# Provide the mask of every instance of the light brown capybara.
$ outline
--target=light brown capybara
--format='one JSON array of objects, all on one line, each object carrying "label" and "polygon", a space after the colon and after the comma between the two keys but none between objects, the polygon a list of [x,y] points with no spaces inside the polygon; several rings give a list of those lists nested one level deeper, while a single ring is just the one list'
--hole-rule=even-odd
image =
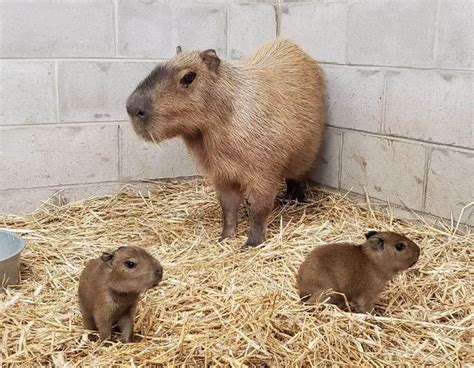
[{"label": "light brown capybara", "polygon": [[158,285],[162,278],[163,269],[160,263],[142,248],[134,246],[120,247],[113,252],[103,253],[100,258],[94,259],[88,262],[80,277],[79,290],[79,301],[85,329],[99,330],[101,340],[110,339],[113,325],[117,325],[121,331],[124,342],[133,342],[133,322],[135,311],[140,295],[147,290]]},{"label": "light brown capybara", "polygon": [[215,186],[223,212],[223,228],[221,239],[235,236],[239,207],[245,195],[250,201],[250,228],[246,246],[257,246],[265,240],[267,223],[281,180],[286,179],[288,197],[302,201],[305,197],[299,182],[305,177],[320,148],[325,128],[324,83],[323,73],[318,63],[294,43],[284,39],[278,39],[259,49],[248,58],[240,62],[230,62],[220,59],[214,50],[183,52],[178,46],[176,56],[167,62],[159,65],[138,86],[128,99],[126,107],[136,133],[145,140],[157,143],[170,138],[180,136],[197,161],[199,167]]},{"label": "light brown capybara", "polygon": [[[309,304],[313,304],[327,297],[324,292],[330,290],[346,295],[347,301],[355,304],[355,311],[366,312],[371,310],[377,297],[383,290],[387,282],[398,273],[407,269],[416,263],[420,254],[420,248],[412,241],[403,235],[391,232],[381,232],[371,231],[366,234],[366,242],[358,246],[354,244],[347,243],[325,244],[317,247],[310,252],[299,268],[297,282],[300,297]],[[344,297],[339,294],[330,294],[328,302],[343,307],[345,303]]]}]

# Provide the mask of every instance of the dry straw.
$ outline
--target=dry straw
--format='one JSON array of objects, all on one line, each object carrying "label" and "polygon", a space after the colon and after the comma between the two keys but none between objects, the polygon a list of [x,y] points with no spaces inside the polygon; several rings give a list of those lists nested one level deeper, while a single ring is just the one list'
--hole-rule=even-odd
[{"label": "dry straw", "polygon": [[[125,189],[112,196],[97,197],[60,207],[44,207],[26,217],[0,217],[0,227],[16,231],[24,236],[28,244],[22,258],[22,286],[9,288],[0,298],[0,358],[4,365],[21,366],[151,366],[270,366],[275,367],[424,365],[455,366],[470,364],[473,313],[472,233],[466,229],[415,224],[395,218],[387,210],[383,213],[359,206],[342,195],[313,189],[309,205],[277,205],[272,215],[268,241],[263,248],[244,251],[246,212],[242,209],[239,238],[219,244],[220,212],[213,190],[199,179],[182,182],[162,182],[151,185],[149,194],[141,195],[130,189]],[[422,255],[417,265],[391,282],[371,315],[345,313],[332,306],[311,309],[300,305],[295,287],[295,274],[305,255],[318,243],[346,241],[361,242],[366,229],[392,230],[405,233],[422,247]],[[136,321],[138,343],[132,344],[114,343],[109,347],[90,341],[82,327],[76,296],[79,275],[86,262],[103,251],[125,244],[142,246],[160,259],[165,267],[165,277],[161,287],[148,291],[138,306]]]}]

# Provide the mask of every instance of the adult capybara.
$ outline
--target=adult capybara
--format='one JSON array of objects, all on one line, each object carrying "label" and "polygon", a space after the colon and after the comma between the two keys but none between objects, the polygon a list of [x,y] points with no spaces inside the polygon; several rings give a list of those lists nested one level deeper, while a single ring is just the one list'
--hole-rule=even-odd
[{"label": "adult capybara", "polygon": [[158,285],[162,278],[163,269],[160,263],[142,248],[134,246],[119,247],[116,251],[103,253],[100,258],[94,259],[88,262],[80,277],[79,290],[79,302],[83,319],[84,327],[88,329],[98,329],[102,340],[110,338],[113,326],[118,324],[125,342],[133,342],[133,322],[135,311],[140,295],[147,290]]},{"label": "adult capybara", "polygon": [[286,179],[288,196],[303,200],[303,193],[299,183],[306,175],[320,148],[325,128],[324,85],[323,73],[317,62],[290,40],[278,39],[260,48],[246,60],[231,63],[220,59],[214,50],[183,52],[178,46],[176,56],[167,62],[159,65],[138,86],[128,99],[126,107],[136,133],[147,141],[159,142],[180,135],[197,161],[199,167],[215,186],[223,212],[224,224],[221,239],[234,236],[236,231],[238,210],[244,196],[248,197],[250,204],[250,230],[246,246],[256,246],[265,240],[266,225],[282,178]]},{"label": "adult capybara", "polygon": [[[420,248],[413,242],[403,235],[391,232],[381,232],[371,231],[366,234],[367,241],[359,246],[348,243],[326,244],[317,247],[309,253],[299,269],[297,281],[300,297],[311,304],[325,298],[322,294],[330,289],[335,292],[344,294],[347,301],[355,303],[355,310],[362,312],[369,311],[380,292],[382,292],[387,282],[398,273],[407,269],[416,263],[420,254]],[[331,294],[328,301],[343,308],[345,302],[344,297],[339,294]]]}]

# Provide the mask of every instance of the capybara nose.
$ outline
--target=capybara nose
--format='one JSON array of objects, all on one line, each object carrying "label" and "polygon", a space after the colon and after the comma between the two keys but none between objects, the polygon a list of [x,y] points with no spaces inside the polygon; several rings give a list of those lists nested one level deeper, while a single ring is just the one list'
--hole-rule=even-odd
[{"label": "capybara nose", "polygon": [[132,119],[134,118],[139,120],[145,122],[147,121],[150,115],[150,103],[147,98],[142,96],[138,96],[133,93],[128,100],[126,105],[126,109],[128,114]]},{"label": "capybara nose", "polygon": [[163,276],[163,269],[161,268],[159,268],[155,270],[155,272],[157,279],[161,280]]}]

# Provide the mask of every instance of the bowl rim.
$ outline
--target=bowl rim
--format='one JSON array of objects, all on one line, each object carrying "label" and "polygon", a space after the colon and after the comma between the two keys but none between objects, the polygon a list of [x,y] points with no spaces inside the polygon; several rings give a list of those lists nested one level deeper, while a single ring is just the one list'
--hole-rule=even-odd
[{"label": "bowl rim", "polygon": [[0,262],[2,262],[13,258],[20,254],[23,250],[25,246],[25,242],[24,239],[19,236],[15,233],[7,230],[0,229],[0,233],[4,233],[9,235],[19,241],[19,246],[17,251],[5,258],[0,257]]}]

